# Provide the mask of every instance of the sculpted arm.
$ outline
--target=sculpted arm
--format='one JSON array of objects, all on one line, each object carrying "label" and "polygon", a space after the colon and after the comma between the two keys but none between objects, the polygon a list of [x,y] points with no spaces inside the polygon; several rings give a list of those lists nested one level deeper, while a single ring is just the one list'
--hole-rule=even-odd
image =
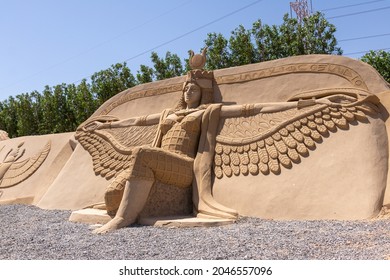
[{"label": "sculpted arm", "polygon": [[110,121],[103,122],[99,120],[96,120],[89,123],[80,127],[84,131],[90,131],[103,129],[118,128],[124,128],[132,126],[145,126],[156,124],[158,124],[160,119],[161,113],[157,113],[159,114],[155,114],[138,117],[135,117],[122,120]]},{"label": "sculpted arm", "polygon": [[241,114],[245,111],[250,110],[254,110],[252,111],[254,114],[263,113],[270,113],[274,112],[288,109],[295,108],[298,106],[298,102],[281,102],[277,103],[259,103],[253,104],[239,105],[223,106],[221,109],[221,117],[236,117],[241,116]]},{"label": "sculpted arm", "polygon": [[[264,103],[260,103],[240,105],[223,106],[221,110],[221,117],[237,117],[241,115],[246,111],[250,111],[254,114],[263,113],[271,113],[285,110],[295,108],[302,108],[307,106],[311,106],[317,104],[325,104],[329,105],[332,104],[332,98],[338,98],[338,94],[333,97],[327,98],[302,100],[293,102]],[[352,102],[357,99],[347,96],[343,96],[344,99],[348,99]]]},{"label": "sculpted arm", "polygon": [[156,113],[158,114],[154,114],[140,117],[135,117],[118,121],[111,122],[110,124],[110,128],[120,128],[132,126],[137,125],[150,125],[157,124],[161,115],[160,113]]}]

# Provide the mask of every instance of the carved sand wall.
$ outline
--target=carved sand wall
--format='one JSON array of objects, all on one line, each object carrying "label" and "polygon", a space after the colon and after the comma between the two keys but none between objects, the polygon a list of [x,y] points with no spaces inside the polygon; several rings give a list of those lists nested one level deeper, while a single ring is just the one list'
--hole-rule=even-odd
[{"label": "carved sand wall", "polygon": [[[372,67],[355,60],[339,56],[311,55],[290,58],[214,71],[214,81],[213,88],[215,101],[223,104],[217,131],[211,174],[213,196],[216,201],[244,215],[283,219],[364,219],[376,215],[383,204],[390,204],[390,191],[385,191],[390,182],[388,174],[388,143],[390,96],[390,87]],[[36,171],[23,181],[11,188],[1,189],[0,203],[12,201],[22,198],[35,197],[27,202],[49,209],[79,209],[103,202],[107,185],[112,182],[115,168],[124,163],[102,163],[103,159],[98,156],[100,147],[107,144],[88,138],[73,139],[72,133],[65,136],[48,136],[38,141],[28,137],[24,139],[26,151],[21,160],[38,155],[51,138],[51,147],[47,157]],[[141,85],[117,94],[100,107],[86,123],[109,115],[122,119],[160,113],[165,109],[175,107],[182,93],[185,76]],[[109,142],[119,141],[124,151],[130,146],[139,146],[144,140],[131,130],[110,129],[109,133],[102,131],[102,137]],[[253,104],[260,103],[279,103],[296,100],[300,105],[293,108],[259,113]],[[322,98],[330,94],[344,94],[351,99],[337,105],[303,102],[299,99]],[[0,152],[0,160],[5,159],[7,151],[21,143],[20,138],[0,142],[6,147]],[[240,116],[230,117],[224,107],[243,104]],[[60,164],[53,171],[48,167],[55,157],[61,157]],[[150,201],[144,213],[159,213]],[[173,201],[185,201],[188,193],[177,196]],[[72,140],[75,148],[73,152],[67,145],[67,140]],[[378,96],[379,100],[369,99],[371,95]]]}]

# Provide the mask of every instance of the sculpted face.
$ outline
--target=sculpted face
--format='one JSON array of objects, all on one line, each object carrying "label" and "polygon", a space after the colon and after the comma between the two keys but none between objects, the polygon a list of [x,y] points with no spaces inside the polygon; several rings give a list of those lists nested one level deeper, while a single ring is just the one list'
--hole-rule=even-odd
[{"label": "sculpted face", "polygon": [[194,108],[198,106],[201,98],[201,90],[199,86],[194,83],[189,83],[185,86],[184,91],[184,99],[186,103],[188,108]]}]

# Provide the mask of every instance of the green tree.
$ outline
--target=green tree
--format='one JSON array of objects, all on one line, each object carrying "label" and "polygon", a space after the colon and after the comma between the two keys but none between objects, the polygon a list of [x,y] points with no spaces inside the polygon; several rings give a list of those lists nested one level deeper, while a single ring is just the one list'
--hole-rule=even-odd
[{"label": "green tree", "polygon": [[153,71],[153,77],[157,80],[161,80],[178,76],[180,76],[184,73],[183,70],[183,66],[181,60],[176,54],[172,54],[171,52],[167,52],[165,56],[165,58],[160,58],[156,52],[152,52],[151,59],[153,63],[154,68]]},{"label": "green tree", "polygon": [[149,67],[145,65],[140,65],[140,70],[138,70],[136,75],[138,83],[140,84],[152,82],[153,80],[154,72],[153,68]]},{"label": "green tree", "polygon": [[30,93],[30,95],[32,100],[32,104],[33,108],[32,109],[32,116],[29,116],[35,120],[35,132],[32,134],[40,134],[39,130],[40,124],[41,123],[43,118],[42,101],[42,96],[38,91],[34,91]]},{"label": "green tree", "polygon": [[38,133],[38,121],[34,115],[35,111],[33,97],[30,93],[25,93],[23,94],[17,95],[15,100],[17,109],[16,108],[17,131],[17,135],[21,136],[24,135],[34,135]]},{"label": "green tree", "polygon": [[301,27],[302,41],[304,49],[304,54],[334,54],[341,55],[342,53],[341,48],[337,47],[337,41],[334,35],[336,31],[336,27],[332,24],[330,24],[320,12],[318,12],[307,18],[304,18],[304,24],[299,27]]},{"label": "green tree", "polygon": [[[273,25],[271,26],[262,24],[261,20],[257,20],[253,25],[251,30],[255,44],[255,51],[254,56],[256,62],[261,62],[275,59],[282,58],[286,56],[285,44],[283,43],[283,39],[281,35],[280,27]],[[292,32],[287,34],[290,37],[295,39],[293,40],[289,39],[285,40],[293,44],[296,39],[296,33],[294,30],[295,27],[290,25],[286,25]]]},{"label": "green tree", "polygon": [[65,84],[63,84],[54,86],[52,101],[54,108],[56,108],[56,112],[53,112],[55,123],[52,129],[52,133],[68,132],[72,130],[74,121],[74,117],[68,99],[69,94],[68,91],[69,87]]},{"label": "green tree", "polygon": [[91,84],[87,83],[86,79],[83,79],[78,86],[71,84],[67,85],[67,100],[68,106],[70,113],[70,125],[67,131],[72,131],[76,130],[78,126],[94,113],[101,104],[97,102],[97,99],[94,95],[91,90]]},{"label": "green tree", "polygon": [[14,97],[11,96],[6,100],[1,103],[0,110],[0,129],[4,130],[9,133],[8,134],[10,138],[16,137],[18,136],[17,129],[17,102]]},{"label": "green tree", "polygon": [[132,87],[136,85],[136,81],[130,70],[126,65],[126,63],[118,63],[111,66],[109,69],[103,70],[93,74],[91,77],[91,89],[94,94],[96,94],[97,101],[101,104],[118,93],[124,90]]},{"label": "green tree", "polygon": [[375,68],[383,77],[389,84],[390,82],[390,52],[387,52],[383,50],[378,50],[380,51],[371,51],[365,54],[361,59],[361,61],[362,61],[369,64]]},{"label": "green tree", "polygon": [[241,65],[250,64],[256,62],[255,48],[252,42],[252,35],[250,30],[247,30],[241,25],[233,31],[232,31],[228,46],[230,50],[230,57],[231,65],[237,66]]},{"label": "green tree", "polygon": [[219,34],[213,33],[209,33],[205,41],[204,40],[205,44],[208,48],[207,52],[208,56],[206,62],[206,69],[211,70],[226,68],[232,66],[231,56],[230,51],[228,47],[228,41],[220,32]]},{"label": "green tree", "polygon": [[327,21],[322,14],[318,12],[309,17],[305,18],[301,24],[295,18],[291,18],[286,14],[283,18],[283,22],[280,26],[274,25],[270,26],[262,23],[260,19],[253,23],[251,30],[247,30],[241,25],[232,32],[229,39],[224,38],[222,34],[210,33],[204,42],[209,49],[206,67],[211,70],[265,61],[298,55],[311,54],[342,54],[341,49],[337,45],[337,41],[334,35],[336,31],[335,26]]},{"label": "green tree", "polygon": [[54,133],[54,128],[56,125],[56,110],[53,93],[52,88],[48,86],[45,86],[45,88],[42,93],[41,97],[41,104],[40,104],[42,112],[42,118],[39,124],[38,131],[39,129],[39,134],[47,134]]}]

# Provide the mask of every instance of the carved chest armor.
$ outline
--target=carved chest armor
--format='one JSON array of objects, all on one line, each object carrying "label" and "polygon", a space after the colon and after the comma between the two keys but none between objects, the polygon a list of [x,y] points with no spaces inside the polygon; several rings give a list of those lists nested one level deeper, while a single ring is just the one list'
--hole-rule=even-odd
[{"label": "carved chest armor", "polygon": [[195,157],[197,147],[199,138],[200,130],[200,119],[193,116],[186,116],[181,122],[177,122],[166,119],[163,123],[163,131],[166,132],[162,138],[161,148],[175,153],[193,158]]}]

